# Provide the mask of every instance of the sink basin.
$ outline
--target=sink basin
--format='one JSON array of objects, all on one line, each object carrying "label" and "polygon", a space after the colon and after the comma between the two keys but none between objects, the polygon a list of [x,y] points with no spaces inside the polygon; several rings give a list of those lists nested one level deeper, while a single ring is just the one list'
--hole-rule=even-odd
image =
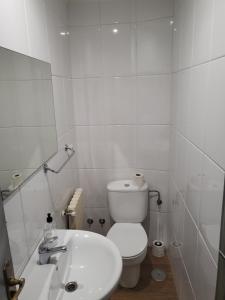
[{"label": "sink basin", "polygon": [[[67,245],[67,252],[57,254],[51,257],[50,263],[46,265],[41,265],[37,264],[38,258],[37,248],[21,276],[26,278],[26,284],[18,300],[27,300],[32,298],[32,300],[83,300],[93,300],[108,299],[118,284],[122,270],[122,260],[118,249],[110,240],[98,234],[86,231],[74,230],[57,230],[56,233],[59,238],[58,245]],[[68,287],[75,287],[74,292],[66,291],[65,287],[69,282],[74,282]]]}]

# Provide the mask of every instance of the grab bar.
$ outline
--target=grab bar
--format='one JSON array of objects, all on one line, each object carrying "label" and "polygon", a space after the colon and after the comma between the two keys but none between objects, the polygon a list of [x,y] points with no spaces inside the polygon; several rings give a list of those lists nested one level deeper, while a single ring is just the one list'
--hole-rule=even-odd
[{"label": "grab bar", "polygon": [[67,163],[75,153],[75,150],[73,149],[74,148],[66,144],[64,148],[64,150],[68,153],[67,150],[68,152],[68,150],[72,152],[70,155],[69,153],[67,158],[63,164],[56,170],[50,168],[47,163],[44,163],[43,168],[45,173],[47,173],[47,171],[48,171],[52,172],[56,174],[60,173],[60,172]]}]

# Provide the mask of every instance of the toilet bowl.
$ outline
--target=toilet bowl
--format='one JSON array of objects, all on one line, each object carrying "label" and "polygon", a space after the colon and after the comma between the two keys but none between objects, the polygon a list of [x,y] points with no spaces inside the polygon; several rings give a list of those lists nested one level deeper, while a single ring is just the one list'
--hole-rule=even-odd
[{"label": "toilet bowl", "polygon": [[136,286],[138,282],[140,275],[140,265],[146,256],[148,239],[146,233],[144,229],[140,223],[115,223],[108,232],[107,237],[115,243],[119,250],[122,257],[123,265],[123,270],[120,281],[120,285],[126,288],[132,288]]},{"label": "toilet bowl", "polygon": [[141,188],[134,184],[132,180],[122,180],[109,183],[107,187],[108,191],[109,211],[111,216],[115,223],[108,232],[107,237],[115,243],[119,250],[123,261],[123,269],[120,281],[120,285],[127,288],[132,288],[137,285],[140,275],[140,265],[146,256],[148,240],[147,235],[141,223],[145,218],[147,214],[148,188],[146,182]]}]

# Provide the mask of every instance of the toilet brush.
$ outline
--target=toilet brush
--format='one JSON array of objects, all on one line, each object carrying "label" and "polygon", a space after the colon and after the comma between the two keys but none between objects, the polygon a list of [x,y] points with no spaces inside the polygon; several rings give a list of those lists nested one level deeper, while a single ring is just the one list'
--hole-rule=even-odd
[{"label": "toilet brush", "polygon": [[[161,229],[160,214],[160,210],[162,202],[160,195],[161,194],[157,191],[153,191],[156,192],[157,192],[158,196],[157,205],[158,205],[157,218],[157,223],[156,234],[157,238],[154,242],[153,240],[152,251],[152,255],[156,257],[163,257],[165,254],[165,249],[164,242],[159,239],[161,236]],[[151,273],[151,276],[153,280],[160,282],[165,280],[166,279],[166,275],[165,271],[159,268],[154,268]]]},{"label": "toilet brush", "polygon": [[156,257],[163,257],[165,254],[165,246],[163,241],[161,240],[160,239],[161,235],[161,231],[160,214],[160,210],[158,210],[157,215],[157,229],[156,231],[157,235],[157,239],[153,241],[152,248],[152,255]]}]

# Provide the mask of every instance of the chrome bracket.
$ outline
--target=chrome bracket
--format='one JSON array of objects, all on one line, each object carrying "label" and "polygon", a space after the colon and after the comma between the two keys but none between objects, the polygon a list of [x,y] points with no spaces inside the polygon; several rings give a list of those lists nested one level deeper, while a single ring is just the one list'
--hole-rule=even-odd
[{"label": "chrome bracket", "polygon": [[[67,159],[64,162],[57,170],[55,170],[49,167],[47,163],[44,163],[43,166],[44,172],[47,173],[49,171],[56,174],[60,173],[63,168],[75,153],[75,151],[73,147],[68,145],[69,144],[65,144],[64,149],[65,151],[68,155]],[[69,150],[72,153],[68,153]]]}]

